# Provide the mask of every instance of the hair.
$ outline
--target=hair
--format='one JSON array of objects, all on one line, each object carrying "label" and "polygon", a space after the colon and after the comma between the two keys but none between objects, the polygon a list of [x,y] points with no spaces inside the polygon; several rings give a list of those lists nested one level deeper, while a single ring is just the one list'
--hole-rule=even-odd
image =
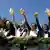
[{"label": "hair", "polygon": [[46,27],[46,29],[49,30],[49,26],[46,24],[45,23],[42,27],[43,29],[45,25]]},{"label": "hair", "polygon": [[32,25],[36,26],[34,27],[37,28],[37,24],[33,23],[31,23],[31,27]]}]

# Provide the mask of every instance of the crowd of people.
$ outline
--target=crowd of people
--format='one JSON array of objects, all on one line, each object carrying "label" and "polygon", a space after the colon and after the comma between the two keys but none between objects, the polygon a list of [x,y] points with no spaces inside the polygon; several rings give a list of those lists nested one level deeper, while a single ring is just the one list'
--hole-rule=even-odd
[{"label": "crowd of people", "polygon": [[[22,25],[16,24],[12,22],[11,21],[6,19],[7,18],[1,19],[0,17],[0,37],[8,39],[14,38],[17,37],[15,38],[23,37],[27,39],[33,38],[42,37],[46,38],[50,37],[50,31],[49,33],[50,25],[50,13],[47,9],[46,11],[48,16],[48,20],[49,20],[48,24],[45,24],[42,26],[41,27],[38,19],[38,13],[36,11],[34,14],[35,20],[36,18],[36,23],[31,23],[33,24],[29,25],[27,19],[27,15],[26,15],[24,10],[21,11],[20,9],[21,16],[22,14],[24,18],[24,21],[22,21]],[[37,30],[38,27],[38,32]]]},{"label": "crowd of people", "polygon": [[[12,21],[5,19],[7,18],[2,19],[0,16],[0,39],[13,40],[11,39],[18,38],[22,38],[29,39],[41,37],[47,38],[50,37],[50,31],[49,33],[50,27],[50,12],[48,8],[45,12],[48,16],[48,22],[49,20],[48,24],[45,24],[41,26],[38,19],[38,13],[36,11],[34,14],[34,18],[35,16],[36,23],[31,23],[33,24],[29,25],[27,20],[27,16],[24,10],[22,8],[20,11],[21,16],[22,14],[24,18],[24,21],[23,19],[22,24],[20,26],[17,22],[16,24],[14,20],[14,24]],[[13,14],[14,17],[14,13],[12,13],[13,11],[10,13]],[[37,30],[38,27],[38,32]],[[0,40],[0,42],[1,42],[1,41]],[[5,43],[6,43],[6,42],[5,41]]]},{"label": "crowd of people", "polygon": [[[35,20],[36,18],[36,23],[31,23],[33,24],[29,25],[27,19],[27,15],[26,15],[24,10],[23,10],[19,12],[23,15],[24,18],[24,21],[22,21],[22,25],[17,24],[12,22],[11,21],[6,19],[7,18],[1,19],[0,17],[0,37],[8,39],[14,38],[17,37],[15,38],[23,37],[27,39],[35,38],[40,37],[44,37],[45,38],[50,37],[50,31],[49,33],[50,25],[50,15],[47,9],[48,14],[47,12],[48,16],[49,24],[45,24],[42,26],[40,26],[38,18],[38,13],[36,11],[34,14]],[[38,32],[37,30],[38,27]]]}]

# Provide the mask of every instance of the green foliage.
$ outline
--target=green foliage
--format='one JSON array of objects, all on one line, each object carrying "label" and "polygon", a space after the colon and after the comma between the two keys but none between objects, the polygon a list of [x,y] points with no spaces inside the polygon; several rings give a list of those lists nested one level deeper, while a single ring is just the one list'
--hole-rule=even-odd
[{"label": "green foliage", "polygon": [[[38,38],[34,40],[27,40],[24,38],[17,38],[12,41],[14,44],[15,42],[14,47],[16,43],[17,45],[18,43],[18,47],[21,43],[22,44],[26,45],[27,43],[27,46],[33,46],[31,45],[35,46],[35,42],[36,44],[41,43],[49,43],[50,42],[50,36],[49,38],[45,38],[41,37],[42,38]],[[50,46],[49,44],[48,45]]]}]

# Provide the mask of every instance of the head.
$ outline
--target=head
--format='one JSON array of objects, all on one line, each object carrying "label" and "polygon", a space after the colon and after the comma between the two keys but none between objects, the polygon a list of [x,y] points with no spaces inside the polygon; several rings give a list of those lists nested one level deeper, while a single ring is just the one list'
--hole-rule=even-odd
[{"label": "head", "polygon": [[37,27],[37,25],[33,23],[31,25],[31,30],[35,31]]},{"label": "head", "polygon": [[8,19],[6,22],[6,25],[9,25],[10,23],[10,21]]},{"label": "head", "polygon": [[42,27],[45,32],[47,32],[49,29],[48,25],[46,24],[45,23]]},{"label": "head", "polygon": [[6,25],[6,28],[9,29],[11,28],[13,24],[8,20],[5,21]]},{"label": "head", "polygon": [[10,34],[15,35],[15,30],[14,25],[11,21],[7,20],[6,22],[6,26],[7,28],[5,29],[10,30]]}]

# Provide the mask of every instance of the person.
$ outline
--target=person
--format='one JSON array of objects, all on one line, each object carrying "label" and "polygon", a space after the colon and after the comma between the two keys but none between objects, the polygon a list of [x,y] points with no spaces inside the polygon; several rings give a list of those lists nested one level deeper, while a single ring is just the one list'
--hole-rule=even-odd
[{"label": "person", "polygon": [[37,27],[35,23],[32,23],[30,29],[28,29],[29,31],[29,35],[25,37],[28,39],[33,39],[33,41],[36,37],[37,39],[37,33],[38,33],[36,29]]},{"label": "person", "polygon": [[27,21],[24,9],[20,9],[21,12],[20,13],[22,16],[23,14],[24,20],[22,20],[21,31],[22,32],[20,36],[23,37],[25,37],[27,33],[28,30],[27,25]]},{"label": "person", "polygon": [[[47,13],[48,19],[48,26],[49,28],[48,33],[48,37],[50,37],[50,15],[48,14]],[[48,11],[48,13],[49,13],[49,12]]]},{"label": "person", "polygon": [[8,41],[5,36],[4,34],[9,32],[4,32],[4,29],[2,28],[0,28],[0,50],[9,50],[7,49],[11,50],[10,49],[8,45]]},{"label": "person", "polygon": [[48,32],[49,28],[47,24],[44,24],[42,27],[42,29],[39,23],[38,16],[37,18],[38,14],[36,11],[34,14],[36,21],[38,28],[39,29],[38,36],[43,37],[45,37],[47,35],[48,38]]},{"label": "person", "polygon": [[8,20],[6,22],[7,29],[5,30],[10,30],[10,33],[6,36],[9,36],[9,34],[15,35],[15,29],[12,22]]},{"label": "person", "polygon": [[31,24],[31,28],[29,25],[26,17],[28,16],[25,14],[25,11],[22,11],[22,15],[24,16],[25,21],[24,25],[25,25],[27,26],[23,28],[26,28],[27,27],[29,33],[28,37],[26,34],[26,38],[31,39],[33,36],[33,38],[37,38],[37,36],[36,32],[37,34],[36,30],[37,26],[36,28],[36,24]]},{"label": "person", "polygon": [[5,37],[3,38],[5,38],[9,41],[12,41],[15,37],[15,29],[12,22],[8,20],[5,21],[6,26],[5,24],[6,28],[3,29],[3,33]]}]

